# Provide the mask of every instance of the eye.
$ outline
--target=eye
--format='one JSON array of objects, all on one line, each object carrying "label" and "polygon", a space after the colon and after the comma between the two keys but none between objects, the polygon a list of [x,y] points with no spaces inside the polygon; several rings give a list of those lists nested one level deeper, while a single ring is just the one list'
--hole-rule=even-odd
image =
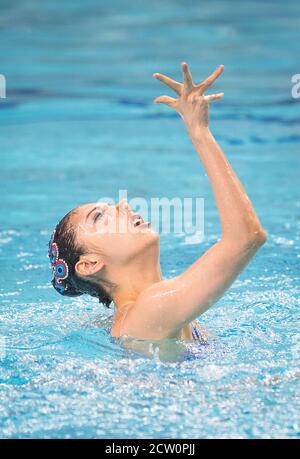
[{"label": "eye", "polygon": [[104,215],[104,212],[102,211],[97,211],[97,213],[96,211],[93,219],[93,223],[97,223],[95,222]]}]

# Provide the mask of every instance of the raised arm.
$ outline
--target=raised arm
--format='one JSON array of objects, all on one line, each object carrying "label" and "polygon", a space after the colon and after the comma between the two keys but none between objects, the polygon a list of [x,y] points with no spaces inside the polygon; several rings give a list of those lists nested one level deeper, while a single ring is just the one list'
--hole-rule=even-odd
[{"label": "raised arm", "polygon": [[[208,176],[216,199],[222,227],[222,239],[229,239],[238,243],[250,243],[254,240],[264,238],[264,233],[250,200],[223,152],[210,131],[208,125],[208,102],[223,98],[223,93],[204,96],[204,91],[206,91],[223,71],[224,66],[219,66],[212,75],[199,85],[193,85],[190,73],[187,64],[182,64],[186,84],[182,88],[182,96],[176,100],[174,108],[179,112],[184,121],[193,144]],[[168,102],[163,96],[156,99],[156,102]],[[164,80],[164,76],[156,74],[158,79]]]},{"label": "raised arm", "polygon": [[208,89],[223,70],[223,66],[218,67],[214,73],[200,84],[194,85],[187,63],[182,63],[184,81],[183,85],[161,74],[153,74],[156,78],[165,83],[177,93],[178,98],[174,99],[168,96],[159,96],[154,102],[164,103],[177,111],[183,119],[190,137],[210,181],[216,201],[221,222],[222,230],[222,238],[215,244],[186,271],[176,278],[155,284],[142,294],[137,302],[137,306],[141,305],[147,317],[148,323],[157,328],[157,335],[164,336],[175,336],[182,327],[200,315],[219,299],[250,260],[258,249],[266,241],[266,236],[248,196],[220,147],[214,138],[208,127],[208,107],[210,102],[221,98],[223,94],[204,95],[204,91]]}]

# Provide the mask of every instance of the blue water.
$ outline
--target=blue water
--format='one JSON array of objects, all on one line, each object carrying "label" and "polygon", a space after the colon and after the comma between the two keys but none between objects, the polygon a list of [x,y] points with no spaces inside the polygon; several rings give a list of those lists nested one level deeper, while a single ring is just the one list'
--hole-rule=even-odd
[{"label": "blue water", "polygon": [[[299,35],[300,3],[296,1],[157,1],[145,2],[117,1],[18,1],[1,2],[0,71],[7,79],[7,99],[0,99],[0,152],[1,156],[0,249],[1,264],[0,321],[0,436],[5,438],[134,437],[165,438],[295,438],[300,436],[299,404],[300,354],[299,324],[300,206],[299,180],[300,162],[300,102],[291,98],[291,76],[299,71]],[[246,188],[268,233],[268,242],[224,297],[200,319],[211,334],[210,345],[198,350],[194,359],[175,362],[164,361],[154,347],[152,359],[124,348],[109,336],[111,313],[91,298],[64,299],[58,296],[49,284],[50,275],[46,251],[50,233],[59,218],[73,207],[106,196],[117,197],[118,189],[127,189],[130,197],[205,197],[205,240],[200,244],[186,244],[184,238],[167,235],[161,237],[161,257],[164,276],[170,277],[180,273],[219,237],[220,225],[208,181],[188,139],[181,119],[165,107],[152,104],[153,97],[168,92],[151,76],[156,70],[180,79],[179,62],[188,61],[194,74],[200,80],[222,62],[227,67],[215,90],[225,92],[225,98],[212,106],[211,127]]]}]

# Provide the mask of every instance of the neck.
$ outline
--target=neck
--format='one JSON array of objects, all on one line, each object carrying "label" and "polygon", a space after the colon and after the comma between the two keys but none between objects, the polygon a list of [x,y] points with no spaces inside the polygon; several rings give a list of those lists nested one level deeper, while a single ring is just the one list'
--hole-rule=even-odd
[{"label": "neck", "polygon": [[134,303],[141,292],[152,285],[162,280],[162,275],[159,261],[157,264],[148,266],[136,263],[132,266],[127,266],[120,275],[120,270],[118,273],[118,287],[112,295],[114,303],[118,312],[122,310],[126,306],[131,303]]}]

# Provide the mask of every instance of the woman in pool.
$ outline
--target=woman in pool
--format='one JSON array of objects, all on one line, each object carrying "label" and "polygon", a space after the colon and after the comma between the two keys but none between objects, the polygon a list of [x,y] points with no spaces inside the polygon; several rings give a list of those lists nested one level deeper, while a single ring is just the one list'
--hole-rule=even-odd
[{"label": "woman in pool", "polygon": [[64,295],[75,296],[87,293],[98,298],[104,304],[115,303],[115,313],[111,334],[115,337],[130,337],[145,340],[159,340],[169,338],[188,340],[201,338],[196,319],[215,303],[230,286],[266,240],[266,235],[248,197],[239,180],[209,129],[209,103],[222,97],[223,93],[208,95],[204,94],[225,68],[221,65],[202,84],[194,84],[187,64],[182,62],[183,84],[159,73],[153,75],[176,92],[177,98],[166,96],[157,97],[153,102],[165,104],[179,113],[210,181],[215,196],[222,227],[222,237],[211,248],[184,272],[178,276],[167,280],[162,279],[159,258],[159,236],[148,224],[131,211],[126,200],[115,206],[102,202],[87,204],[72,210],[58,224],[50,242],[49,256],[54,275],[52,282],[57,291]]}]

